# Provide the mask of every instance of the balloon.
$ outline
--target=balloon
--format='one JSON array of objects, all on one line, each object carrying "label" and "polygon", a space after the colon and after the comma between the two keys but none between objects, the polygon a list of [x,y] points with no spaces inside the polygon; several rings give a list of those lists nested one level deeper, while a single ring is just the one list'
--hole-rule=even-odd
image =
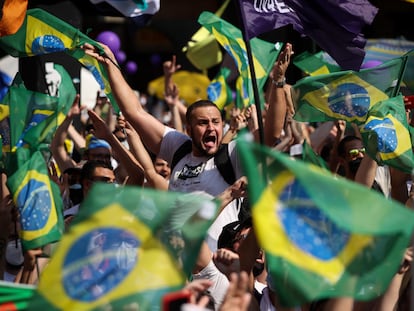
[{"label": "balloon", "polygon": [[119,37],[115,32],[109,31],[103,31],[96,37],[96,41],[98,41],[108,46],[114,54],[120,50],[121,42]]},{"label": "balloon", "polygon": [[361,69],[373,68],[374,67],[378,66],[382,64],[382,62],[377,60],[370,60],[365,62],[361,65]]},{"label": "balloon", "polygon": [[125,65],[125,69],[127,73],[133,75],[131,74],[135,74],[138,68],[137,69],[137,64],[133,61],[128,61]]},{"label": "balloon", "polygon": [[115,57],[118,63],[122,64],[123,63],[126,61],[126,55],[124,51],[120,50],[119,51],[115,53]]}]

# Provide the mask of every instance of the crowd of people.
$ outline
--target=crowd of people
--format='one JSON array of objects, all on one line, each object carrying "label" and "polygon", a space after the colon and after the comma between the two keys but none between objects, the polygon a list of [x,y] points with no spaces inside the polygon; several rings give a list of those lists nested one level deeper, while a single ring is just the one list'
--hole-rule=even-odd
[{"label": "crowd of people", "polygon": [[[180,98],[179,90],[173,80],[173,76],[180,68],[174,57],[163,64],[165,83],[165,100],[170,115],[168,123],[152,115],[141,103],[139,96],[128,84],[117,66],[112,51],[104,45],[105,55],[86,43],[83,50],[106,66],[112,92],[122,113],[114,114],[109,101],[97,95],[96,107],[87,111],[88,117],[80,129],[73,126],[73,120],[80,117],[84,108],[77,97],[65,119],[55,132],[51,146],[52,159],[50,164],[53,177],[60,187],[64,205],[65,231],[70,227],[91,187],[96,182],[112,183],[157,189],[163,191],[202,192],[221,201],[220,213],[209,229],[188,283],[181,291],[190,297],[182,310],[386,310],[406,310],[409,301],[410,267],[413,252],[408,245],[406,254],[387,291],[372,301],[362,303],[346,297],[317,301],[294,308],[285,308],[279,305],[278,298],[266,269],[265,256],[255,237],[247,194],[248,181],[244,175],[236,149],[238,131],[247,128],[260,143],[259,126],[255,104],[243,109],[233,108],[221,112],[212,101],[204,99],[185,104]],[[266,108],[262,113],[264,145],[297,158],[301,154],[304,141],[311,146],[332,172],[371,188],[410,207],[414,207],[409,186],[411,176],[398,170],[379,165],[367,155],[358,128],[341,120],[316,124],[296,122],[293,118],[295,110],[286,76],[294,48],[287,42],[275,63],[265,90]],[[1,255],[0,277],[7,281],[36,284],[47,261],[36,264],[44,250],[36,249],[23,252],[17,242],[18,228],[15,224],[18,218],[6,185],[7,177],[3,172],[0,213]],[[225,155],[225,170],[218,167],[219,155]]]}]

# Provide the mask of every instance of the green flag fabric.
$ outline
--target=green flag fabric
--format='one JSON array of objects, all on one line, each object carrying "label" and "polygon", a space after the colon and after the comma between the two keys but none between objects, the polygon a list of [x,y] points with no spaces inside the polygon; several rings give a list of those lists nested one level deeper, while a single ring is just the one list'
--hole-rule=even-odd
[{"label": "green flag fabric", "polygon": [[253,143],[244,138],[238,141],[239,154],[248,180],[255,180],[248,183],[249,199],[252,204],[252,214],[254,227],[260,247],[265,250],[267,266],[271,277],[269,284],[277,294],[283,306],[295,306],[315,300],[332,297],[353,297],[357,300],[370,300],[377,297],[384,292],[398,269],[406,249],[409,245],[414,226],[414,216],[413,212],[396,202],[387,199],[370,189],[340,177],[335,177],[329,172],[316,166],[295,160],[281,153]]},{"label": "green flag fabric", "polygon": [[248,105],[250,101],[250,99],[248,91],[246,88],[246,86],[243,82],[243,80],[242,76],[238,76],[236,80],[236,85],[235,83],[236,89],[236,101],[235,103],[237,108],[242,109]]},{"label": "green flag fabric", "polygon": [[404,58],[400,57],[389,61],[377,67],[361,70],[360,72],[350,71],[344,71],[311,77],[306,77],[298,81],[292,88],[296,111],[294,119],[305,122],[320,122],[339,119],[360,124],[366,122],[368,111],[377,103],[387,99],[396,95],[399,88],[400,79],[405,65]]},{"label": "green flag fabric", "polygon": [[10,150],[10,118],[9,107],[8,103],[4,104],[0,102],[0,134],[1,138],[2,150],[3,153],[11,151]]},{"label": "green flag fabric", "polygon": [[412,95],[414,92],[414,49],[404,54],[406,55],[407,59],[406,69],[403,76],[402,82],[410,91]]},{"label": "green flag fabric", "polygon": [[300,69],[305,73],[311,76],[314,76],[322,74],[327,74],[335,72],[341,71],[340,67],[328,54],[322,51],[314,54],[305,51],[293,59],[293,64]]},{"label": "green flag fabric", "polygon": [[[16,151],[16,148],[25,146],[25,142],[23,140],[24,136],[29,129],[35,126],[54,111],[58,104],[58,98],[41,93],[33,92],[26,89],[18,74],[10,87],[0,106],[1,110],[0,118],[0,132],[2,136],[3,144],[3,151],[7,153],[7,157]],[[33,149],[36,149],[37,145],[32,145]],[[9,172],[13,172],[15,170],[8,170]]]},{"label": "green flag fabric", "polygon": [[0,310],[5,311],[12,311],[29,310],[28,307],[29,302],[33,295],[36,287],[29,285],[12,283],[10,282],[0,281]]},{"label": "green flag fabric", "polygon": [[97,48],[104,55],[103,48],[95,41],[91,39],[76,28],[51,14],[39,8],[27,10],[26,18],[18,31],[14,35],[5,36],[0,38],[0,47],[9,54],[15,57],[21,57],[32,56],[64,51],[76,59],[92,72],[101,89],[105,91],[106,95],[114,106],[115,110],[119,109],[113,97],[105,71],[102,65],[93,58],[85,54],[79,47],[85,43],[89,43]]},{"label": "green flag fabric", "polygon": [[168,192],[163,192],[135,187],[114,187],[114,185],[96,183],[80,206],[79,211],[69,229],[61,241],[49,264],[43,273],[35,296],[30,306],[31,310],[101,310],[105,309],[118,310],[161,310],[161,297],[166,293],[179,289],[185,284],[186,277],[192,269],[207,231],[217,213],[217,201],[204,200],[197,195]]},{"label": "green flag fabric", "polygon": [[232,91],[230,87],[227,83],[226,80],[229,76],[231,72],[230,68],[222,67],[216,77],[212,80],[207,89],[208,99],[214,102],[221,111],[225,106],[226,106],[232,103]]},{"label": "green flag fabric", "polygon": [[[199,17],[198,22],[212,33],[221,46],[229,53],[234,60],[240,74],[243,80],[243,84],[249,95],[249,97],[244,104],[245,107],[250,105],[254,97],[250,70],[247,57],[246,46],[240,30],[236,27],[210,12],[202,12]],[[253,60],[258,89],[260,94],[266,82],[269,73],[282,47],[279,43],[274,44],[255,38],[250,41],[252,49]],[[261,101],[263,105],[264,100],[262,95]]]},{"label": "green flag fabric", "polygon": [[[15,85],[14,83],[9,89],[9,92],[5,99],[8,99],[8,103],[10,108],[11,140],[11,150],[17,147],[22,147],[26,144],[23,139],[27,131],[38,126],[49,116],[55,112],[58,108],[59,101],[57,97],[53,97],[43,93],[35,92],[26,89],[23,83]],[[36,144],[31,147],[35,148]]]},{"label": "green flag fabric", "polygon": [[360,131],[368,154],[381,165],[388,165],[411,174],[414,167],[414,155],[412,149],[411,138],[407,121],[403,98],[401,95],[378,103],[370,110],[368,119],[365,124],[361,127]]},{"label": "green flag fabric", "polygon": [[302,160],[306,162],[311,163],[322,168],[327,169],[328,169],[327,164],[324,159],[313,150],[312,146],[309,145],[305,140],[302,145]]},{"label": "green flag fabric", "polygon": [[54,110],[46,109],[35,109],[25,129],[22,137],[22,141],[27,144],[29,144],[32,150],[40,150],[41,146],[44,145],[48,146],[51,142],[56,129],[64,120],[76,96],[76,91],[71,78],[62,65],[54,64],[55,69],[59,74],[61,78],[61,82],[58,88],[58,92],[56,97],[57,103],[53,109]]},{"label": "green flag fabric", "polygon": [[[61,65],[55,64],[55,70],[60,76],[61,83],[57,86],[58,88],[57,96],[50,96],[47,94],[27,90],[21,80],[20,76],[16,76],[14,81],[5,97],[2,101],[0,120],[5,127],[2,131],[2,137],[7,137],[6,151],[15,151],[15,148],[24,147],[29,147],[33,152],[40,149],[43,144],[50,144],[53,135],[56,129],[62,122],[70,108],[76,95],[76,90],[68,73]],[[9,128],[9,133],[6,133],[7,127]]]},{"label": "green flag fabric", "polygon": [[46,164],[40,151],[36,151],[26,163],[22,166],[8,179],[7,184],[13,196],[13,200],[19,211],[21,227],[21,236],[22,245],[25,250],[37,248],[59,240],[63,232],[63,205],[60,191],[57,185],[50,180]]}]

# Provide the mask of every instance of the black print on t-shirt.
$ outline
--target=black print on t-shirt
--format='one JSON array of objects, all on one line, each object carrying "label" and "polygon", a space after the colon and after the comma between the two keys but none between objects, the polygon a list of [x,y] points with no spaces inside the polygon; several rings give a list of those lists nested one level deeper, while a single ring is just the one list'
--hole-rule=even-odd
[{"label": "black print on t-shirt", "polygon": [[194,178],[196,177],[203,171],[204,163],[200,163],[199,165],[193,166],[185,165],[181,171],[178,177],[180,179],[185,180],[189,178]]}]

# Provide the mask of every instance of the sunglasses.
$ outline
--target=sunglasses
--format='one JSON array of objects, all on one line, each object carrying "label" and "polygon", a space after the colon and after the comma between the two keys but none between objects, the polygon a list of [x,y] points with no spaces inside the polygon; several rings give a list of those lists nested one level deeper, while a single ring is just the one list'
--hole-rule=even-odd
[{"label": "sunglasses", "polygon": [[364,147],[362,148],[357,148],[349,150],[348,152],[350,156],[356,156],[360,153],[365,153],[365,149]]}]

